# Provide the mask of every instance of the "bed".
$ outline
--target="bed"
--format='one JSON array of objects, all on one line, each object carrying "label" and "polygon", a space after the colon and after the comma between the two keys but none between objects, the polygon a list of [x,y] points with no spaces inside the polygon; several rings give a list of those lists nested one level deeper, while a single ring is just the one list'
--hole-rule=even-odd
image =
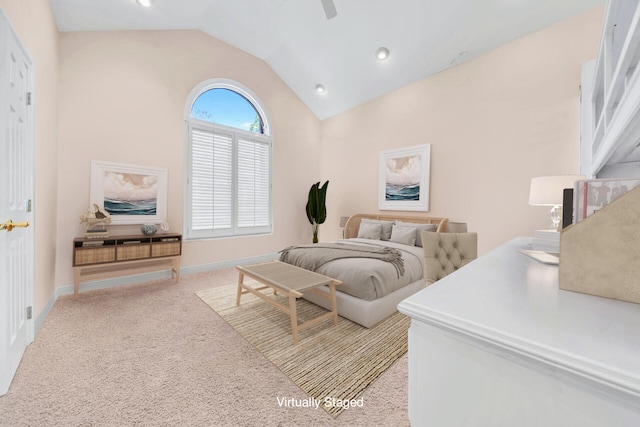
[{"label": "bed", "polygon": [[[338,311],[340,315],[368,328],[373,326],[397,311],[397,304],[401,301],[424,287],[423,272],[424,256],[420,242],[412,242],[408,234],[404,237],[403,232],[408,232],[413,228],[417,230],[413,236],[417,237],[422,229],[440,232],[448,232],[448,218],[364,214],[358,214],[350,217],[345,224],[344,239],[337,241],[338,245],[306,245],[284,249],[281,254],[282,261],[303,267],[342,281],[342,285],[336,288]],[[330,250],[335,246],[344,246],[354,250],[360,249],[370,252],[400,255],[402,262],[381,261],[375,258],[353,258],[348,255],[344,257],[326,262],[316,268],[313,264],[312,254],[316,246]],[[309,293],[304,298],[318,305],[330,309],[325,298]],[[328,293],[328,287],[321,287],[319,291]],[[384,255],[374,255],[379,258]]]}]

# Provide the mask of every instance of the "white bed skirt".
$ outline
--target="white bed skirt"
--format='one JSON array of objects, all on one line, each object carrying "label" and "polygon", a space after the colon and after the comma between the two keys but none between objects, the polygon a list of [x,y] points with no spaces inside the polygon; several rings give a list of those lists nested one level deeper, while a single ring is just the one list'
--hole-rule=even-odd
[{"label": "white bed skirt", "polygon": [[[397,311],[397,306],[401,301],[424,288],[424,279],[421,279],[395,291],[381,298],[369,301],[357,298],[348,294],[338,291],[336,293],[336,297],[339,315],[363,326],[369,328],[391,315]],[[331,310],[330,301],[327,299],[312,293],[304,293],[304,298],[329,310]],[[317,289],[328,294],[329,291],[327,286],[318,287]]]}]

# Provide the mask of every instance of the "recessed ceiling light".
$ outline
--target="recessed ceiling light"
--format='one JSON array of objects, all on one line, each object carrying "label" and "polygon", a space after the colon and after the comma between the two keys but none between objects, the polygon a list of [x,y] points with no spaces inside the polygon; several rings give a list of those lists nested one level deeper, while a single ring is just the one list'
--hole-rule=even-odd
[{"label": "recessed ceiling light", "polygon": [[152,4],[154,0],[136,0],[136,2],[140,5],[144,7],[150,7]]},{"label": "recessed ceiling light", "polygon": [[321,84],[316,84],[315,88],[318,93],[324,93],[326,91],[325,87]]},{"label": "recessed ceiling light", "polygon": [[389,57],[390,53],[389,49],[388,49],[385,47],[381,47],[377,49],[376,54],[377,58],[380,60],[385,60]]}]

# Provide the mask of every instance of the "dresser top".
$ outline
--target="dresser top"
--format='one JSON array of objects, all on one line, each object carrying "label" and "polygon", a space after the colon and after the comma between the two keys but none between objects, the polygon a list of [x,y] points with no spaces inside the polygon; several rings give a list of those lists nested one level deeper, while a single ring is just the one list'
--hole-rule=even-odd
[{"label": "dresser top", "polygon": [[565,370],[586,378],[608,384],[640,398],[640,305],[591,295],[562,290],[558,287],[558,266],[543,264],[518,252],[522,249],[531,249],[531,238],[517,238],[497,248],[450,275],[401,302],[397,308],[417,321],[482,341],[560,370]]}]

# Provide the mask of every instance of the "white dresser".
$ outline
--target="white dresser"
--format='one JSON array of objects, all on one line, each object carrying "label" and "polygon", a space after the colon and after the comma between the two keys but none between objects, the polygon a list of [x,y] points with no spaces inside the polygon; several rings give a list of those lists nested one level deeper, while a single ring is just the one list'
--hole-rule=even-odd
[{"label": "white dresser", "polygon": [[492,426],[560,426],[564,427],[613,426],[640,426],[640,305],[558,289],[558,267],[542,264],[519,253],[518,249],[531,249],[530,238],[518,238],[494,250],[400,303],[399,310],[412,318],[409,334],[409,416],[413,426]]}]

